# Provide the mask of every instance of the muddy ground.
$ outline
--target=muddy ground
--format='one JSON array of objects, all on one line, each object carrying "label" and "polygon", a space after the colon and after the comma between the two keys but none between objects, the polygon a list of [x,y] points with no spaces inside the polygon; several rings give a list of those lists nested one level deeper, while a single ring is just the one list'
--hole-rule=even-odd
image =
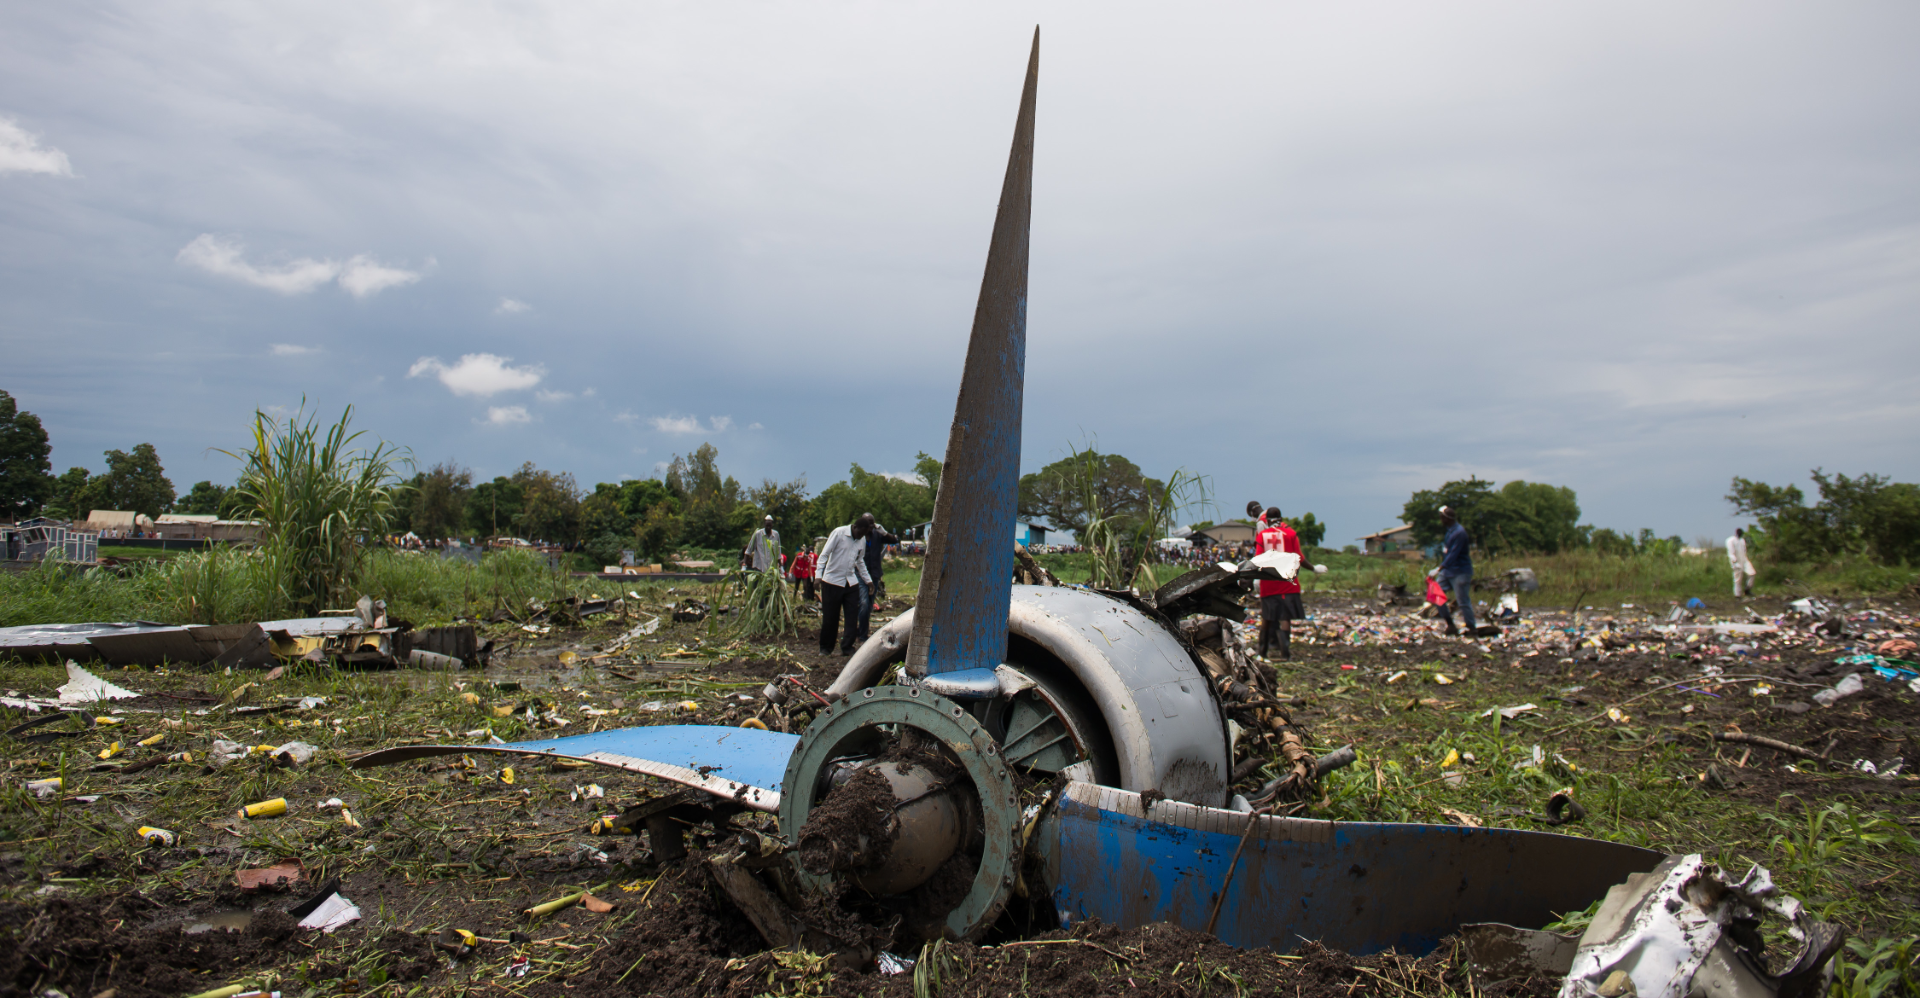
[{"label": "muddy ground", "polygon": [[[845,659],[818,654],[813,634],[775,643],[731,641],[721,621],[670,623],[612,659],[596,650],[652,610],[639,607],[545,634],[489,624],[501,647],[489,669],[447,673],[292,670],[279,678],[178,668],[115,670],[106,677],[145,696],[97,712],[119,724],[63,722],[0,741],[0,994],[180,996],[239,982],[295,994],[911,994],[913,974],[890,977],[799,953],[770,953],[697,862],[746,825],[772,831],[771,815],[742,815],[727,830],[689,829],[690,860],[656,863],[644,837],[591,834],[591,822],[667,787],[625,772],[453,757],[360,771],[345,768],[346,755],[389,745],[578,733],[642,723],[781,723],[758,693],[768,678],[795,673],[824,688]],[[1666,613],[1608,607],[1581,615],[1538,615],[1498,640],[1465,641],[1368,599],[1319,598],[1316,625],[1276,667],[1294,719],[1317,751],[1352,742],[1362,762],[1333,776],[1300,814],[1351,820],[1465,821],[1530,828],[1553,788],[1573,786],[1589,817],[1562,830],[1678,852],[1704,852],[1736,871],[1758,861],[1821,913],[1866,939],[1920,933],[1920,862],[1910,837],[1920,819],[1920,780],[1849,767],[1920,759],[1920,697],[1868,673],[1865,690],[1825,708],[1808,698],[1855,668],[1832,664],[1851,649],[1911,630],[1911,606],[1879,600],[1852,607],[1847,638],[1790,630],[1783,639],[1663,641],[1648,629]],[[1449,994],[1469,991],[1451,946],[1423,959],[1234,950],[1179,928],[1077,926],[1071,935],[1004,932],[938,953],[942,994]],[[333,879],[363,917],[331,934],[296,928],[284,912]],[[201,763],[215,738],[268,747],[300,738],[320,748],[312,763],[287,768],[259,754],[211,772]],[[67,678],[60,666],[0,663],[0,688],[44,697]],[[303,864],[298,882],[243,891],[235,874],[292,858]],[[1770,737],[1828,756],[1829,764],[1712,738],[1729,730]],[[585,889],[615,906],[603,914],[576,905],[538,918],[524,910]],[[1701,610],[1701,619],[1780,615],[1779,601],[1762,600]],[[1558,982],[1474,983],[1475,993],[1550,993]],[[235,717],[235,707],[281,707],[304,695],[327,698],[313,708]],[[240,807],[284,796],[286,815],[244,820]],[[466,954],[434,946],[449,927],[482,940]],[[135,832],[146,825],[174,832],[173,845],[149,844]],[[42,800],[24,785],[55,776],[65,785]],[[197,760],[114,770],[186,750]],[[1510,720],[1482,711],[1534,703]],[[1242,784],[1248,790],[1280,771],[1269,765]],[[1550,761],[1530,767],[1533,745]]]}]

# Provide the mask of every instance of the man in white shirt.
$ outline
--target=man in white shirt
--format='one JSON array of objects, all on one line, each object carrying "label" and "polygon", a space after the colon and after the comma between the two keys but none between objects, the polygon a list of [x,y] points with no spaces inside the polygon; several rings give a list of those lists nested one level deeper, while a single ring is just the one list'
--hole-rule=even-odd
[{"label": "man in white shirt", "polygon": [[1736,528],[1734,534],[1726,540],[1726,546],[1733,577],[1733,592],[1736,597],[1752,596],[1752,583],[1757,573],[1750,560],[1747,545],[1742,528]]},{"label": "man in white shirt", "polygon": [[777,569],[780,563],[780,536],[774,525],[774,518],[769,515],[764,518],[763,526],[752,535],[747,546],[742,553],[742,567],[749,568],[755,571],[765,571],[771,566]]},{"label": "man in white shirt", "polygon": [[831,532],[819,557],[817,572],[821,586],[822,624],[819,640],[821,654],[831,654],[844,608],[847,623],[840,644],[841,655],[853,653],[860,606],[871,583],[865,559],[866,539],[872,524],[863,518],[850,525],[837,527]]}]

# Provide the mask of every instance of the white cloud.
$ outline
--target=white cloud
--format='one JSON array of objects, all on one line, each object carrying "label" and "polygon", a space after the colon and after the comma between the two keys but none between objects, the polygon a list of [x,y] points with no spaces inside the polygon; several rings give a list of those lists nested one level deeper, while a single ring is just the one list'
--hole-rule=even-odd
[{"label": "white cloud", "polygon": [[486,423],[497,426],[506,426],[531,422],[531,417],[525,406],[517,406],[489,407]]},{"label": "white cloud", "polygon": [[536,392],[536,396],[540,401],[550,403],[570,400],[576,396],[573,392],[562,390],[541,390]]},{"label": "white cloud", "polygon": [[243,247],[238,241],[226,240],[209,233],[200,235],[180,250],[176,258],[179,262],[219,276],[232,278],[252,285],[288,295],[308,293],[337,278],[340,268],[334,261],[300,258],[280,266],[269,268],[258,267],[241,259]]},{"label": "white cloud", "polygon": [[763,430],[764,428],[762,423],[756,421],[750,424],[746,429],[753,430]]},{"label": "white cloud", "polygon": [[10,119],[0,117],[0,174],[12,172],[37,173],[55,176],[73,176],[68,156],[60,149],[40,146],[38,137],[26,131]]},{"label": "white cloud", "polygon": [[531,306],[525,302],[506,297],[502,297],[494,310],[496,314],[514,314],[523,313],[531,310]]},{"label": "white cloud", "polygon": [[415,283],[423,277],[420,273],[382,265],[366,254],[355,255],[343,265],[333,260],[302,257],[277,266],[260,266],[242,259],[244,247],[239,241],[204,232],[180,250],[176,258],[180,262],[219,276],[227,277],[283,294],[305,294],[333,281],[356,298],[363,298],[385,289]]},{"label": "white cloud", "polygon": [[521,367],[510,366],[511,358],[485,353],[465,354],[451,367],[436,357],[422,357],[409,368],[408,378],[431,374],[456,395],[486,397],[504,391],[524,390],[538,384],[545,375],[544,368],[538,364]]},{"label": "white cloud", "polygon": [[279,343],[272,345],[271,352],[273,356],[301,356],[315,354],[322,348],[310,346],[291,344]]},{"label": "white cloud", "polygon": [[721,433],[731,428],[734,422],[731,416],[711,416],[708,425],[703,425],[698,417],[655,416],[648,420],[658,432],[677,434]]},{"label": "white cloud", "polygon": [[417,272],[381,265],[365,253],[350,258],[338,277],[339,286],[357,298],[363,298],[388,288],[403,286],[419,281],[423,275]]},{"label": "white cloud", "polygon": [[640,417],[636,414],[630,411],[623,411],[616,414],[613,418],[616,422],[625,423],[633,423],[638,421]]},{"label": "white cloud", "polygon": [[697,417],[653,417],[650,421],[657,431],[665,433],[684,434],[700,433],[704,430]]}]

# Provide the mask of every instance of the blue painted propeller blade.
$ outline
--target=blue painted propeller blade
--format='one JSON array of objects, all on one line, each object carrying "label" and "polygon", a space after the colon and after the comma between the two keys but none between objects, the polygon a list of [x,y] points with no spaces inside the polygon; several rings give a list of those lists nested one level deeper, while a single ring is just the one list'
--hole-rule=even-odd
[{"label": "blue painted propeller blade", "polygon": [[1397,823],[1354,823],[1264,816],[1228,881],[1228,869],[1248,822],[1247,814],[1162,800],[1144,817],[1140,794],[1084,783],[1072,783],[1054,817],[1058,839],[1036,836],[1042,848],[1052,847],[1056,906],[1070,922],[1094,917],[1125,928],[1165,920],[1200,931],[1208,921],[1218,891],[1227,886],[1215,934],[1230,945],[1291,952],[1307,939],[1359,955],[1393,948],[1402,953],[1423,954],[1463,923],[1492,921],[1535,928],[1599,899],[1630,873],[1650,871],[1664,857],[1658,852],[1611,842],[1536,831]]},{"label": "blue painted propeller blade", "polygon": [[1011,150],[970,337],[966,361],[940,481],[909,651],[909,667],[915,674],[926,675],[975,668],[992,669],[1005,660],[1021,446],[1035,102],[1037,85],[1039,32],[1036,27]]},{"label": "blue painted propeller blade", "polygon": [[801,736],[748,728],[698,725],[653,725],[494,745],[427,745],[395,747],[357,755],[350,760],[351,768],[367,768],[429,757],[470,753],[492,753],[577,759],[665,779],[736,800],[758,810],[777,811],[787,762]]}]

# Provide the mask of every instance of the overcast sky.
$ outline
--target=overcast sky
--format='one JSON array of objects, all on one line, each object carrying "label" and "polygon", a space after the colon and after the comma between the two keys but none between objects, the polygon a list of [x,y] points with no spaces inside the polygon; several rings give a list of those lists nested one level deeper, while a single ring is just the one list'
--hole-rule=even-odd
[{"label": "overcast sky", "polygon": [[356,408],[356,425],[409,448],[422,466],[453,459],[490,478],[530,460],[591,483],[653,474],[656,464],[709,440],[741,481],[804,475],[817,491],[854,463],[894,473],[944,446],[1033,25],[1042,25],[1023,466],[1031,471],[1092,438],[1160,477],[1178,467],[1211,477],[1224,519],[1253,498],[1322,517],[1335,544],[1393,523],[1410,491],[1471,474],[1573,486],[1590,523],[1688,537],[1727,531],[1729,477],[1803,482],[1810,467],[1920,481],[1920,57],[1920,8],[1910,3],[983,4],[9,3],[0,6],[0,383],[49,426],[57,471],[151,440],[176,485],[230,480],[251,412]]}]

